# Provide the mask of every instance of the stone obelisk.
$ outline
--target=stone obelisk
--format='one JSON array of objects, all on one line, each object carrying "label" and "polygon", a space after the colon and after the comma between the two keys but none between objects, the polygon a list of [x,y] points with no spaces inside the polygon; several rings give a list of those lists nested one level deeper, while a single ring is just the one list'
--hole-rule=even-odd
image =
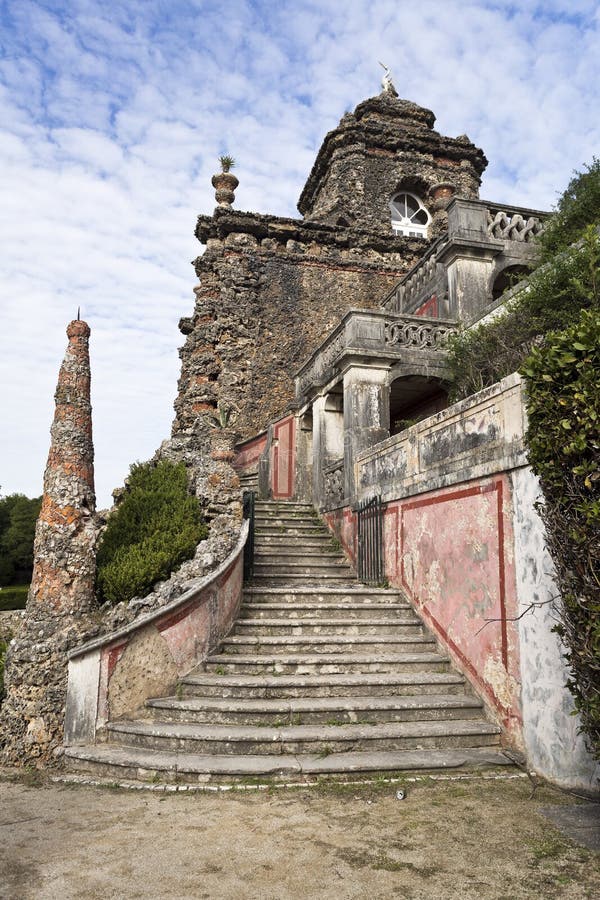
[{"label": "stone obelisk", "polygon": [[62,742],[68,651],[80,641],[90,626],[88,614],[94,602],[96,526],[94,521],[95,505],[91,408],[90,398],[89,325],[77,318],[66,328],[69,341],[59,374],[55,397],[55,412],[51,432],[51,444],[45,471],[42,506],[36,527],[33,575],[23,624],[7,655],[5,678],[6,697],[0,710],[0,744],[3,748],[5,761],[16,764],[48,762]]}]

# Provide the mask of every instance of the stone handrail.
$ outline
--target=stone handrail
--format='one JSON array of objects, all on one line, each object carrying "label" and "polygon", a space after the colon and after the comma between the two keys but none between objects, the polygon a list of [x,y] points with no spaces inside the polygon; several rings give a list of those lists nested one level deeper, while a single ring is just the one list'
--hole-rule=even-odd
[{"label": "stone handrail", "polygon": [[443,273],[443,267],[438,261],[438,254],[441,247],[446,240],[445,236],[436,241],[421,258],[382,301],[382,307],[391,312],[402,313],[407,306],[420,295],[427,293],[426,287],[437,282]]},{"label": "stone handrail", "polygon": [[133,713],[148,697],[164,694],[174,690],[177,679],[202,661],[229,631],[238,614],[241,603],[243,572],[243,551],[248,535],[248,521],[243,521],[236,547],[218,568],[197,581],[193,587],[171,602],[141,616],[124,627],[85,643],[69,653],[67,696],[65,719],[65,744],[92,742],[109,718]]}]

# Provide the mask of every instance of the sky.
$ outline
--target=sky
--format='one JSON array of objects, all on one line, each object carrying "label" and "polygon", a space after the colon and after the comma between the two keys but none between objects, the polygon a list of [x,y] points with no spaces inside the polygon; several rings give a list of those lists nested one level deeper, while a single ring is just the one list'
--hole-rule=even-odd
[{"label": "sky", "polygon": [[121,484],[132,462],[149,458],[170,433],[179,371],[179,317],[192,314],[195,276],[190,263],[203,249],[193,235],[197,214],[211,214],[216,203],[210,182],[222,153],[234,156],[239,180],[235,208],[289,216],[297,216],[296,203],[323,138],[348,109],[381,90],[379,59],[390,66],[399,94],[435,111],[437,131],[450,136],[466,133],[490,160],[481,190],[481,198],[548,210],[573,174],[600,152],[600,3],[589,0],[523,0],[519,2],[444,0],[230,0],[226,4],[203,0],[0,0],[0,494],[41,494],[56,380],[67,342],[65,328],[78,310],[91,327],[92,400],[98,506],[109,506],[111,490]]}]

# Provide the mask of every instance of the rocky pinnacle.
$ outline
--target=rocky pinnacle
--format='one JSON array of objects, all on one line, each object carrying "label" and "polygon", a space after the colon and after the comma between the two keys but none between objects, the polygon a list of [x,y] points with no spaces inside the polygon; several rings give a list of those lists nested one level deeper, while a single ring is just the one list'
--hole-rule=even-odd
[{"label": "rocky pinnacle", "polygon": [[51,443],[44,479],[43,501],[36,528],[33,576],[23,623],[7,654],[5,676],[6,697],[0,710],[0,744],[3,748],[5,762],[44,764],[57,754],[62,743],[68,651],[82,641],[90,628],[90,613],[94,600],[96,528],[94,519],[95,505],[90,394],[89,327],[83,320],[73,320],[67,328],[69,342],[60,371],[55,396],[56,407],[51,432]]}]

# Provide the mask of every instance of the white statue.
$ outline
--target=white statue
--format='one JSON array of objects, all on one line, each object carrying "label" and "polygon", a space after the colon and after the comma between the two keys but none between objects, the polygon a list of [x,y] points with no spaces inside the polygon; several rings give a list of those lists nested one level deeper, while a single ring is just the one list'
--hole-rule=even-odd
[{"label": "white statue", "polygon": [[393,83],[391,72],[388,66],[381,62],[378,63],[383,67],[385,73],[382,79],[382,85],[384,92],[389,93],[398,98],[398,93]]}]

